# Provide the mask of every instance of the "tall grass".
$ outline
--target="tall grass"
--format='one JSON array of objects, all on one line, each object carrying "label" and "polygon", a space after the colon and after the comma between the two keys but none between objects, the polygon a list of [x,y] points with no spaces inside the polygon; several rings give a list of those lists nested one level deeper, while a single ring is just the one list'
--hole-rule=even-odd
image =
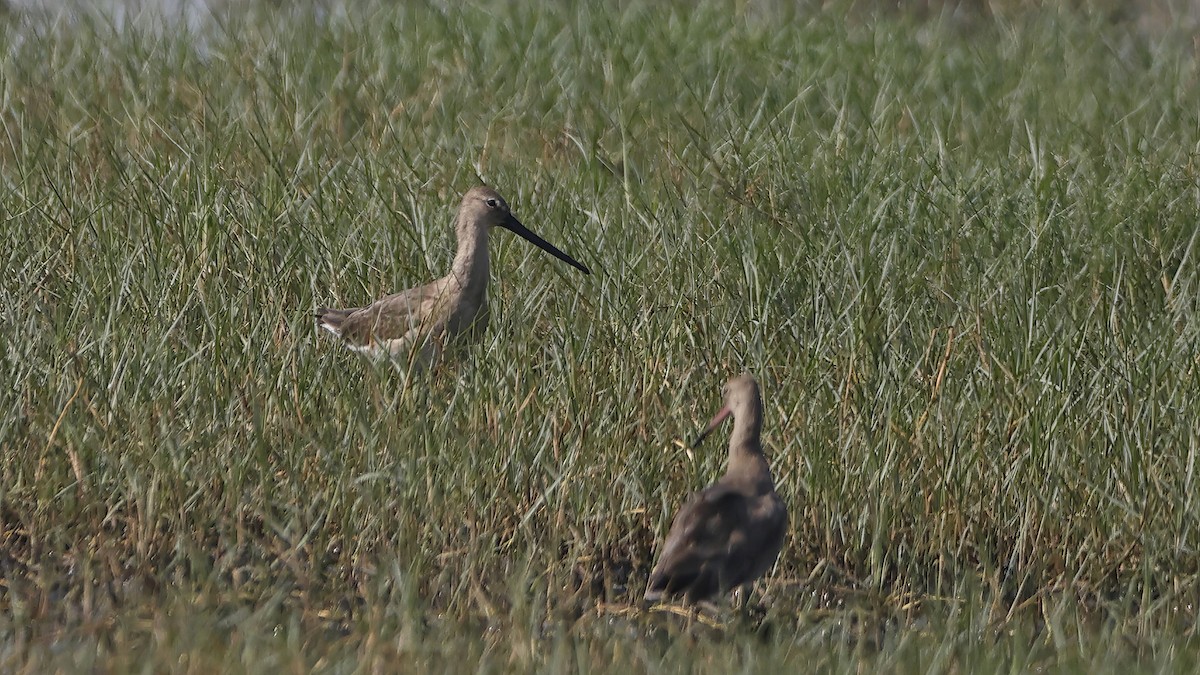
[{"label": "tall grass", "polygon": [[[1079,15],[1041,11],[964,23],[873,18],[767,4],[703,3],[698,9],[637,2],[601,8],[519,4],[365,6],[328,14],[251,9],[199,33],[5,17],[0,83],[0,210],[3,215],[0,518],[0,661],[6,669],[358,670],[391,669],[604,670],[907,669],[939,671],[1189,669],[1196,665],[1198,412],[1198,92],[1195,60],[1178,46]],[[723,628],[692,626],[634,608],[659,541],[682,498],[720,474],[725,452],[716,439],[692,457],[680,445],[717,407],[721,382],[745,368],[761,377],[766,398],[766,447],[793,523],[779,565]],[[318,305],[357,304],[441,274],[453,252],[450,216],[461,192],[481,179],[499,188],[523,221],[597,271],[587,279],[503,232],[493,235],[492,325],[485,340],[433,373],[408,380],[317,335],[310,313]]]}]

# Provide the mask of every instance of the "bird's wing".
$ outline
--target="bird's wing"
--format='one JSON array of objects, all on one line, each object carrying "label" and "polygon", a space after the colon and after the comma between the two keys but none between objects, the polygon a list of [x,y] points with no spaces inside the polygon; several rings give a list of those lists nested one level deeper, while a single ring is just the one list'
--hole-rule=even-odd
[{"label": "bird's wing", "polygon": [[428,330],[433,327],[425,325],[435,313],[432,309],[439,297],[437,284],[428,284],[389,295],[352,313],[341,322],[340,335],[350,346],[366,348],[396,340],[403,340],[422,330]]},{"label": "bird's wing", "polygon": [[681,590],[699,585],[710,590],[697,594],[707,595],[735,584],[749,572],[748,554],[755,542],[750,540],[754,533],[745,527],[749,512],[749,499],[738,491],[719,483],[691,497],[677,515],[665,542],[662,554],[652,574],[649,586],[651,590]]}]

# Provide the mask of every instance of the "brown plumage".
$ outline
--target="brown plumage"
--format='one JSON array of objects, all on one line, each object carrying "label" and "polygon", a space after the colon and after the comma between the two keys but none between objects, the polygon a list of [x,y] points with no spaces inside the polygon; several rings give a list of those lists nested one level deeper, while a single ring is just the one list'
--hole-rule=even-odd
[{"label": "brown plumage", "polygon": [[694,443],[694,448],[730,415],[735,419],[730,441],[728,466],[724,475],[713,485],[691,496],[675,517],[645,593],[645,600],[655,602],[674,596],[683,596],[688,603],[700,602],[753,582],[773,565],[781,549],[787,524],[786,506],[776,492],[769,467],[763,454],[760,441],[762,406],[758,385],[752,376],[745,374],[729,380],[723,389],[724,405]]},{"label": "brown plumage", "polygon": [[590,270],[530,231],[511,214],[508,204],[494,189],[478,185],[466,193],[459,208],[455,223],[458,249],[450,271],[447,275],[430,283],[386,296],[365,307],[341,309],[319,308],[316,312],[318,325],[342,338],[348,348],[370,355],[410,359],[418,368],[427,366],[439,357],[447,343],[460,337],[470,340],[477,339],[484,332],[488,319],[486,292],[489,270],[488,236],[492,227],[499,226],[510,230],[559,259],[590,275]]}]

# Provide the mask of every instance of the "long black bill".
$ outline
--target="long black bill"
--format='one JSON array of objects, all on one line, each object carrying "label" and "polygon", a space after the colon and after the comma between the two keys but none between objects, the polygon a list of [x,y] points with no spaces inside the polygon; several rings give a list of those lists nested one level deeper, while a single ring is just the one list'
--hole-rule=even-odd
[{"label": "long black bill", "polygon": [[524,226],[520,221],[511,215],[500,225],[515,233],[558,259],[571,265],[585,274],[591,274],[589,269],[568,255],[544,240]]}]

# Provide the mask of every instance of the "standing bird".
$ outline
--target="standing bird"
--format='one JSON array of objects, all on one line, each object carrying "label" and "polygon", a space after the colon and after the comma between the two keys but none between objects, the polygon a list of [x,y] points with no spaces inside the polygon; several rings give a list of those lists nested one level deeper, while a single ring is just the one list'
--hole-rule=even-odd
[{"label": "standing bird", "polygon": [[538,247],[586,274],[591,274],[589,269],[532,232],[512,215],[508,204],[494,189],[482,185],[470,189],[464,196],[455,220],[457,251],[450,272],[445,276],[430,283],[389,295],[364,307],[343,309],[319,308],[316,312],[317,323],[323,328],[340,337],[350,349],[376,357],[408,358],[417,370],[426,367],[438,358],[448,344],[460,336],[476,341],[482,334],[488,321],[486,294],[489,271],[488,235],[493,226],[498,226],[510,230]]},{"label": "standing bird", "polygon": [[773,565],[781,549],[787,524],[787,508],[775,490],[771,473],[761,447],[762,405],[758,384],[748,373],[728,380],[723,389],[724,405],[692,445],[696,447],[730,415],[734,418],[726,473],[713,485],[691,496],[675,517],[644,596],[647,602],[656,602],[671,596],[683,595],[688,603],[697,603],[753,582]]}]

